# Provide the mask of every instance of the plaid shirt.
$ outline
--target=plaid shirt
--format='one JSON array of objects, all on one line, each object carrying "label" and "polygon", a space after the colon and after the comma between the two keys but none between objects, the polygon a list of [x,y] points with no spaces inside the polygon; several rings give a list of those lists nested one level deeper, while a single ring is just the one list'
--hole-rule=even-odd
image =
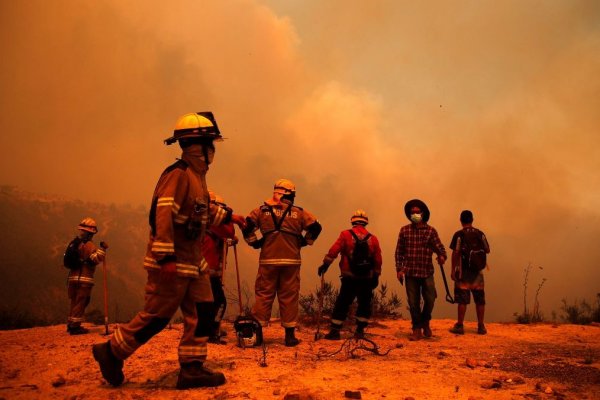
[{"label": "plaid shirt", "polygon": [[433,251],[439,256],[446,256],[446,252],[436,230],[432,227],[424,223],[416,224],[412,223],[401,228],[399,233],[395,255],[396,265],[396,270],[404,272],[406,276],[423,278],[431,276],[434,271],[432,260]]}]

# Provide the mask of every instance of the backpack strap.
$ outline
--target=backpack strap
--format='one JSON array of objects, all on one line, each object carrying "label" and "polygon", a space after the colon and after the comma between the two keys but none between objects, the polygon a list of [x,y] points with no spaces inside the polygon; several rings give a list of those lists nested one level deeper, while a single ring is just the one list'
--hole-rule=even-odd
[{"label": "backpack strap", "polygon": [[272,206],[268,204],[266,204],[262,207],[267,208],[270,213],[274,224],[274,228],[272,231],[266,232],[265,231],[265,235],[268,234],[278,231],[289,234],[291,232],[287,232],[280,229],[286,217],[291,211],[291,209],[293,205],[290,203],[283,213],[282,217],[278,220],[277,219],[275,215],[274,210]]},{"label": "backpack strap", "polygon": [[358,238],[358,237],[354,232],[352,229],[349,229],[350,234],[353,236],[356,242],[363,241],[367,241],[371,236],[371,234],[369,232],[362,240]]}]

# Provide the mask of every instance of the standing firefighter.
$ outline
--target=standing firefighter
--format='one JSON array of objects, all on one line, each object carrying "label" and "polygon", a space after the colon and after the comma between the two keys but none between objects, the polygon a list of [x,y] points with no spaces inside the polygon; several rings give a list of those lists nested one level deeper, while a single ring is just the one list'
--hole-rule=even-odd
[{"label": "standing firefighter", "polygon": [[[432,254],[436,252],[438,264],[443,265],[447,257],[445,249],[439,238],[437,231],[427,224],[430,216],[430,212],[425,203],[417,199],[408,201],[404,208],[406,217],[412,222],[408,225],[404,226],[400,229],[395,255],[397,276],[401,283],[406,276],[406,293],[412,321],[412,334],[409,339],[414,341],[421,339],[422,335],[426,337],[432,337],[432,332],[430,326],[431,315],[437,295],[433,276],[434,272],[432,261]],[[423,305],[421,308],[421,296],[423,301]]]},{"label": "standing firefighter", "polygon": [[358,304],[356,314],[356,321],[357,327],[355,333],[355,338],[364,338],[364,330],[368,324],[371,313],[371,304],[373,296],[373,290],[378,286],[382,263],[381,249],[377,237],[367,231],[368,217],[365,211],[358,209],[351,217],[351,229],[342,231],[337,240],[329,250],[318,270],[318,276],[323,275],[337,256],[341,253],[340,267],[341,273],[341,287],[332,313],[331,328],[325,338],[331,340],[339,340],[342,326],[352,302],[357,298]]},{"label": "standing firefighter", "polygon": [[182,151],[182,158],[166,169],[159,179],[153,195],[149,217],[150,235],[144,265],[148,275],[145,291],[145,307],[129,323],[120,325],[108,342],[94,345],[93,354],[100,367],[103,376],[112,386],[119,386],[123,381],[123,361],[165,327],[179,307],[184,318],[184,327],[178,350],[180,369],[177,384],[178,389],[221,385],[226,382],[223,373],[209,371],[202,365],[207,356],[207,342],[211,326],[210,318],[213,301],[206,261],[201,255],[200,248],[207,225],[219,225],[231,221],[243,224],[243,217],[236,221],[230,210],[210,203],[205,177],[215,153],[214,141],[222,138],[212,113],[206,112],[185,114],[177,122],[173,136],[164,141],[168,145],[178,141]]},{"label": "standing firefighter", "polygon": [[[223,265],[226,259],[227,251],[227,240],[231,240],[234,244],[236,241],[234,223],[231,222],[208,228],[202,244],[202,253],[208,265],[210,278],[210,282],[214,300],[213,307],[211,311],[211,318],[212,324],[209,339],[209,343],[223,344],[221,338],[220,323],[225,313],[227,305],[226,297],[223,288]],[[223,199],[210,190],[210,195],[211,203],[223,207],[227,207]]]},{"label": "standing firefighter", "polygon": [[92,236],[98,232],[97,225],[93,219],[88,217],[83,219],[77,227],[80,232],[76,238],[72,240],[68,246],[64,255],[64,264],[70,271],[68,277],[68,296],[70,300],[70,309],[67,324],[67,332],[72,335],[86,334],[90,331],[80,325],[83,321],[85,309],[89,303],[91,298],[91,291],[94,284],[94,274],[96,265],[103,261],[105,257],[105,248],[104,241],[100,244],[102,248],[97,248],[92,241]]},{"label": "standing firefighter", "polygon": [[484,280],[482,271],[487,266],[486,255],[491,251],[485,234],[472,226],[473,218],[472,211],[465,210],[460,213],[460,221],[462,225],[462,229],[456,232],[453,236],[450,246],[452,250],[452,272],[451,276],[455,283],[454,295],[458,308],[457,322],[450,331],[456,334],[464,334],[464,328],[463,324],[467,307],[470,302],[471,292],[475,304],[478,323],[477,333],[482,335],[487,333],[484,323],[485,303]]},{"label": "standing firefighter", "polygon": [[[298,305],[300,285],[301,247],[312,244],[321,232],[321,226],[313,214],[293,204],[295,196],[295,185],[287,179],[280,179],[275,184],[272,198],[265,201],[263,205],[253,210],[246,219],[247,226],[243,232],[246,242],[255,249],[261,249],[259,260],[259,267],[255,285],[255,303],[251,314],[265,327],[269,322],[273,304],[276,294],[278,298],[282,325],[285,329],[285,345],[290,347],[298,345],[299,341],[295,336],[295,328],[298,316]],[[258,229],[262,236],[259,240],[254,232]]]}]

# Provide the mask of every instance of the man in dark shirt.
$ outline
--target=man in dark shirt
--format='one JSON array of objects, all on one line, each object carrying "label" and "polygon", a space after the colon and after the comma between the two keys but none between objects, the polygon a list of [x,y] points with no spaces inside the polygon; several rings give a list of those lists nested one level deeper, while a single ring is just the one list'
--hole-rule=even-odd
[{"label": "man in dark shirt", "polygon": [[[406,293],[411,316],[413,332],[409,339],[414,341],[421,339],[422,335],[426,337],[432,337],[432,332],[430,326],[431,315],[436,297],[437,297],[433,275],[434,271],[432,260],[432,254],[436,252],[438,264],[443,265],[447,258],[445,249],[439,238],[437,231],[427,224],[430,216],[430,212],[425,203],[417,199],[413,199],[406,203],[404,210],[406,216],[412,223],[402,227],[399,234],[395,255],[397,276],[401,284],[406,277]],[[423,306],[421,309],[421,295],[423,299]]]},{"label": "man in dark shirt", "polygon": [[[470,302],[470,294],[472,293],[474,302],[476,306],[476,311],[478,322],[478,334],[486,334],[487,332],[484,323],[485,301],[484,280],[482,272],[467,252],[467,247],[477,247],[469,250],[486,254],[490,253],[490,248],[484,233],[472,226],[473,218],[472,212],[468,210],[461,211],[460,219],[463,229],[456,232],[453,236],[450,246],[452,250],[452,271],[451,276],[455,283],[454,296],[455,294],[455,300],[458,305],[458,312],[457,323],[449,331],[456,334],[464,334],[464,326],[463,324],[467,306]],[[468,245],[464,243],[467,239],[476,241],[474,245]],[[481,265],[486,265],[482,260]]]}]

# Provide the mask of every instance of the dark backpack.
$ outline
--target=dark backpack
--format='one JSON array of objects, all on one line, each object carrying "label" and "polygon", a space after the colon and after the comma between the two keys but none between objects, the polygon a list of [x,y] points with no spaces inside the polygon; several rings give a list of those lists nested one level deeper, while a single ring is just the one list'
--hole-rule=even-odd
[{"label": "dark backpack", "polygon": [[485,244],[482,233],[478,230],[474,229],[469,229],[467,230],[463,230],[461,236],[461,246],[462,266],[463,270],[469,270],[474,272],[478,272],[484,269],[487,265]]},{"label": "dark backpack", "polygon": [[362,240],[351,230],[349,230],[355,241],[353,251],[349,261],[350,269],[353,274],[358,277],[367,277],[374,267],[374,263],[372,255],[371,257],[368,240],[372,236],[369,232]]},{"label": "dark backpack", "polygon": [[79,250],[82,240],[80,237],[75,237],[68,245],[65,251],[63,259],[63,263],[66,268],[73,270],[81,268],[83,264],[83,260],[80,259]]}]

